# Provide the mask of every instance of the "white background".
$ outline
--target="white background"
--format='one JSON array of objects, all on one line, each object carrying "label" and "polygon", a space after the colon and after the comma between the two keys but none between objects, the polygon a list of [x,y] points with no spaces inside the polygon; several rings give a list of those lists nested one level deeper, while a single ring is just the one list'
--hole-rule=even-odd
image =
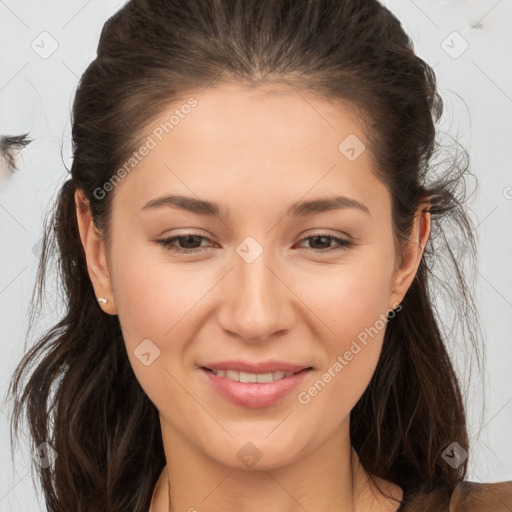
[{"label": "white background", "polygon": [[[477,277],[477,299],[486,341],[487,371],[485,378],[485,410],[481,409],[482,398],[476,390],[469,399],[472,445],[469,480],[488,481],[512,480],[512,364],[512,238],[510,234],[512,213],[512,0],[386,0],[385,5],[396,14],[413,40],[417,53],[434,68],[446,108],[443,124],[470,152],[472,169],[479,179],[479,190],[472,204],[473,218],[478,226],[479,262]],[[0,133],[13,135],[29,131],[34,140],[24,152],[19,171],[8,181],[0,184],[0,337],[3,356],[0,360],[0,389],[3,398],[14,367],[25,351],[26,314],[33,287],[42,232],[42,217],[66,176],[65,164],[71,166],[70,112],[73,95],[80,76],[94,56],[102,25],[123,3],[118,0],[44,0],[0,0]],[[9,435],[9,403],[0,403],[0,512],[15,511],[31,512],[44,510],[42,496],[38,504],[30,472],[29,437],[21,435],[25,453],[17,453],[14,466],[11,461]],[[50,327],[55,321],[51,305],[41,318],[41,329]],[[50,56],[44,58],[31,47],[39,44],[40,52],[51,50],[52,39],[59,45]]]}]

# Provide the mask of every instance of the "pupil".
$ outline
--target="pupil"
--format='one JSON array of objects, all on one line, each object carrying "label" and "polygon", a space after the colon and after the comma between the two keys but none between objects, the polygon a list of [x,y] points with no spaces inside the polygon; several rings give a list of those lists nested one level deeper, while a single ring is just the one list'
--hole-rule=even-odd
[{"label": "pupil", "polygon": [[184,238],[186,248],[191,248],[187,246],[190,242],[193,246],[194,242],[194,239],[197,238],[195,235],[189,235]]},{"label": "pupil", "polygon": [[[315,247],[315,241],[319,240],[320,239],[324,239],[324,241],[328,238],[324,236],[317,236],[312,238],[312,244],[313,248],[317,248],[319,247]],[[325,242],[324,245],[325,247]],[[320,245],[322,245],[321,243]]]}]

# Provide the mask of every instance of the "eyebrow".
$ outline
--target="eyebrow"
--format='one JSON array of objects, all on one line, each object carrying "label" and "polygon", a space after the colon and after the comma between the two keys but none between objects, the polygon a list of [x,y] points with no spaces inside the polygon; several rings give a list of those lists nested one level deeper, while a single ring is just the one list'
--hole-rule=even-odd
[{"label": "eyebrow", "polygon": [[[328,197],[294,203],[289,209],[286,215],[294,217],[303,217],[333,210],[337,210],[351,208],[359,209],[369,215],[371,214],[367,206],[357,200],[343,196],[338,196],[334,197]],[[222,211],[219,205],[215,203],[190,197],[178,195],[168,195],[151,200],[142,207],[142,210],[150,210],[165,207],[172,207],[182,209],[199,215],[216,217],[221,218],[227,216]]]}]

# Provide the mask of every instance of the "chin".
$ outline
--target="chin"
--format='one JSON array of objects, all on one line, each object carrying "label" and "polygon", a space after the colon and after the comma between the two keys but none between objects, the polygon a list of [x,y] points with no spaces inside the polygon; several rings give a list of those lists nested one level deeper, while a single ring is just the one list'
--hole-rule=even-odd
[{"label": "chin", "polygon": [[215,441],[216,449],[212,451],[210,445],[209,456],[219,463],[234,469],[257,470],[263,471],[281,468],[298,460],[315,448],[307,442],[299,444],[293,435],[284,440],[283,435],[278,438],[269,439],[268,432],[264,435],[251,436],[248,432],[246,436]]}]

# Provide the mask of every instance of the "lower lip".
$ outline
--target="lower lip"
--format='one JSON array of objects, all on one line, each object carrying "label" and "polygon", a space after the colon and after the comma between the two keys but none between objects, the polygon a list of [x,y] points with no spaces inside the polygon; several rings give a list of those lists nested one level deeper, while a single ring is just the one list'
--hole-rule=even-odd
[{"label": "lower lip", "polygon": [[251,408],[260,408],[269,406],[275,403],[289,393],[301,383],[304,378],[312,369],[305,369],[291,376],[268,383],[244,383],[217,376],[212,371],[200,368],[216,390],[235,404]]}]

